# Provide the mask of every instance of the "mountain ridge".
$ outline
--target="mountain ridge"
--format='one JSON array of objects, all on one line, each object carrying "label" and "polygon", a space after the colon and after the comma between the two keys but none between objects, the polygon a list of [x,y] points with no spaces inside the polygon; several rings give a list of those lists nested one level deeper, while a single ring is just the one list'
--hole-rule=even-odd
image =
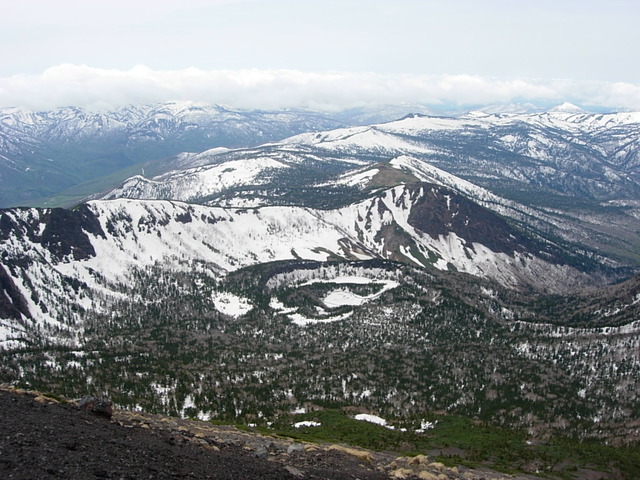
[{"label": "mountain ridge", "polygon": [[[505,114],[469,114],[454,118],[410,115],[401,120],[375,125],[301,134],[282,141],[245,149],[219,150],[183,156],[168,164],[165,173],[147,178],[137,175],[112,191],[93,198],[160,198],[223,206],[298,205],[325,203],[326,209],[364,199],[368,182],[373,178],[389,185],[410,181],[412,177],[445,185],[524,226],[528,225],[571,243],[579,243],[605,257],[610,264],[635,268],[640,261],[633,245],[639,240],[640,215],[632,200],[640,195],[639,131],[638,114],[580,114],[553,112],[527,115]],[[371,168],[385,164],[386,180]]]}]

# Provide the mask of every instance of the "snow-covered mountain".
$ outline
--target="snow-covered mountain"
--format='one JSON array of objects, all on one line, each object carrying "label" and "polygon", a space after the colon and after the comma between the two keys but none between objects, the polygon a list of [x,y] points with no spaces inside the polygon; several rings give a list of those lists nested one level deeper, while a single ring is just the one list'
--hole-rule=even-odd
[{"label": "snow-covered mountain", "polygon": [[[522,219],[533,216],[533,212],[412,157],[398,156],[387,163],[361,167],[348,157],[334,160],[341,169],[349,169],[335,181],[315,186],[328,196],[344,194],[333,208],[312,208],[308,190],[303,191],[306,200],[296,205],[278,205],[276,190],[285,188],[287,183],[276,175],[298,178],[300,165],[312,164],[319,171],[326,167],[324,161],[276,150],[271,156],[257,155],[242,160],[228,159],[229,152],[212,152],[191,158],[192,163],[222,154],[227,161],[171,173],[152,181],[135,176],[120,189],[111,193],[112,200],[92,201],[75,210],[13,209],[0,213],[4,270],[5,312],[11,319],[46,317],[53,324],[62,313],[52,306],[69,303],[86,303],[93,292],[105,290],[102,282],[115,285],[126,281],[132,270],[159,265],[164,269],[184,270],[200,265],[211,278],[218,279],[239,268],[274,261],[301,259],[318,261],[388,259],[423,268],[462,272],[494,280],[506,287],[556,292],[573,291],[596,280],[584,267],[591,260],[543,237],[534,240],[530,231],[515,228],[494,211]],[[231,196],[227,206],[207,206],[192,202],[245,188],[240,200]],[[262,196],[273,199],[262,206],[247,206],[249,194],[260,187],[260,183],[269,184]],[[83,285],[90,290],[69,290],[68,285]],[[121,199],[125,193],[142,199]],[[287,196],[290,202],[302,194]]]},{"label": "snow-covered mountain", "polygon": [[[151,178],[139,174],[81,209],[100,228],[72,230],[95,233],[95,239],[78,234],[86,248],[74,245],[73,256],[85,250],[94,254],[76,261],[103,276],[111,264],[124,273],[139,264],[130,258],[147,258],[153,265],[180,252],[183,261],[207,264],[215,279],[241,267],[272,261],[299,258],[312,260],[389,259],[420,267],[460,271],[499,282],[503,286],[561,292],[610,277],[609,267],[635,267],[632,247],[638,234],[636,163],[640,114],[587,115],[567,106],[542,114],[491,114],[476,112],[454,118],[413,115],[388,123],[301,134],[280,141],[249,148],[217,148],[196,154],[183,153],[166,161],[173,169]],[[24,254],[19,244],[28,238],[45,245],[48,218],[59,214],[20,210],[3,214],[7,263],[15,266]],[[212,116],[204,107],[165,106],[168,125],[177,117],[196,123]],[[552,188],[558,174],[586,188],[562,191]],[[113,226],[124,222],[121,230],[134,236],[123,241]],[[95,253],[103,238],[114,252]],[[549,196],[577,204],[550,206]],[[85,117],[88,131],[103,121]],[[24,298],[30,298],[28,279],[22,288]],[[161,112],[154,110],[153,121],[160,126]],[[90,284],[85,274],[69,277]],[[22,225],[24,232],[16,237],[12,230]],[[606,190],[608,204],[597,197]],[[45,265],[54,261],[41,252]],[[601,171],[603,178],[593,178],[592,172]],[[528,168],[536,180],[522,174]],[[168,226],[172,218],[185,220]],[[80,113],[75,109],[68,114],[75,118]],[[622,231],[613,231],[617,225],[626,225]],[[39,125],[23,117],[24,124]],[[18,221],[23,214],[32,220]],[[151,236],[138,242],[140,235]]]},{"label": "snow-covered mountain", "polygon": [[290,145],[311,145],[320,150],[369,154],[396,152],[416,154],[433,165],[467,179],[476,179],[491,187],[501,182],[510,182],[522,191],[535,187],[547,189],[552,194],[578,194],[585,197],[605,200],[638,196],[638,143],[640,135],[640,113],[601,114],[567,113],[562,111],[527,115],[492,115],[476,112],[454,118],[413,116],[385,124],[337,130],[325,133],[302,134],[285,141]]},{"label": "snow-covered mountain", "polygon": [[[233,110],[218,106],[176,102],[147,106],[134,105],[109,112],[91,112],[72,107],[45,112],[34,112],[19,108],[0,108],[0,206],[41,203],[66,189],[65,195],[48,202],[68,204],[135,173],[154,176],[173,167],[160,161],[182,152],[198,152],[221,146],[234,148],[259,145],[302,132],[319,132],[342,125],[354,125],[401,116],[410,111],[429,112],[422,106],[403,105],[330,113],[296,110],[270,112]],[[530,195],[530,188],[545,189],[553,196],[578,193],[599,200],[609,200],[637,193],[638,114],[591,114],[577,110],[573,105],[561,105],[544,113],[530,106],[493,107],[454,117],[423,117],[385,124],[376,124],[353,130],[342,130],[343,139],[318,137],[315,141],[306,135],[291,141],[330,148],[343,153],[352,148],[362,149],[368,140],[384,150],[429,150],[423,155],[435,166],[486,186],[498,188],[505,182],[522,195]],[[127,168],[131,169],[112,178],[95,179]]]},{"label": "snow-covered mountain", "polygon": [[[354,109],[331,113],[300,109],[267,111],[234,109],[217,105],[188,102],[170,102],[150,105],[132,105],[110,111],[89,111],[74,106],[48,111],[33,111],[18,107],[0,109],[0,207],[15,205],[58,204],[70,205],[86,196],[127,177],[134,172],[160,173],[164,168],[158,162],[183,152],[198,152],[217,147],[247,147],[285,138],[302,132],[319,131],[346,125],[359,125],[392,120],[403,116],[410,112],[430,112],[426,107],[419,105],[395,105]],[[100,182],[95,183],[96,179],[128,168],[132,169]],[[55,199],[47,198],[64,192],[63,197]]]},{"label": "snow-covered mountain", "polygon": [[[115,285],[129,280],[132,270],[159,265],[164,269],[180,271],[200,268],[212,278],[218,279],[240,268],[273,261],[301,259],[321,261],[338,260],[390,259],[418,267],[463,272],[490,279],[512,288],[533,288],[557,292],[576,289],[592,281],[589,276],[566,264],[559,249],[530,239],[508,225],[503,219],[452,191],[432,184],[394,186],[364,200],[342,208],[323,210],[293,206],[271,206],[248,209],[213,207],[166,201],[119,200],[90,202],[77,210],[14,209],[1,212],[4,274],[5,316],[18,319],[24,316],[33,320],[54,323],[61,313],[56,307],[70,301],[89,307],[91,295],[104,291],[104,283]],[[89,289],[72,289],[69,285],[83,285]]]}]

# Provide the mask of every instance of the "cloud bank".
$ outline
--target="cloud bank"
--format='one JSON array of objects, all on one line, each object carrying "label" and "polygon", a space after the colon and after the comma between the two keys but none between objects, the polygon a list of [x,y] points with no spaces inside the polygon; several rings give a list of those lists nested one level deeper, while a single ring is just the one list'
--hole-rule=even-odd
[{"label": "cloud bank", "polygon": [[310,108],[330,111],[358,107],[389,104],[421,104],[439,108],[459,108],[498,104],[527,103],[548,106],[567,101],[588,108],[615,110],[640,110],[640,84],[567,80],[499,79],[468,75],[413,75],[339,72],[306,72],[294,70],[219,70],[207,71],[195,68],[157,71],[140,65],[126,71],[65,64],[50,68],[37,75],[16,75],[0,78],[0,107],[18,106],[36,110],[44,110],[66,106],[78,106],[95,110],[109,109],[130,104],[148,104],[167,101],[188,101],[219,104],[239,108],[257,109]]}]

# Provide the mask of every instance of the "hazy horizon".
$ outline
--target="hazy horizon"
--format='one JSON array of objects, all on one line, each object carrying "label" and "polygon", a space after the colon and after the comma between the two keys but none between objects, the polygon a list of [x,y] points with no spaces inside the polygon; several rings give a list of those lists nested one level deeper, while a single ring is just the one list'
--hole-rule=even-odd
[{"label": "hazy horizon", "polygon": [[640,71],[632,55],[634,46],[640,44],[640,30],[636,28],[640,4],[631,0],[525,0],[517,2],[505,0],[342,0],[309,1],[277,0],[154,0],[97,2],[26,0],[5,5],[0,27],[0,106],[23,106],[37,110],[70,105],[101,109],[130,104],[182,100],[228,105],[241,108],[309,108],[331,110],[383,104],[413,103],[458,107],[493,104],[528,103],[551,105],[570,102],[589,109],[640,110]]}]

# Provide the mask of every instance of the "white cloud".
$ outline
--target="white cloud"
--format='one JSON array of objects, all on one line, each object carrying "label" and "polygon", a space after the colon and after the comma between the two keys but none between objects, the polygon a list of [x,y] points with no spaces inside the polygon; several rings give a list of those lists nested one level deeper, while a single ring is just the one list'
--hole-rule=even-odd
[{"label": "white cloud", "polygon": [[33,109],[46,109],[71,105],[94,109],[110,108],[135,103],[151,103],[174,100],[186,100],[227,105],[240,108],[261,108],[268,109],[302,107],[330,110],[380,104],[418,103],[435,106],[468,106],[530,102],[549,105],[566,101],[585,106],[616,109],[640,110],[640,85],[615,82],[559,80],[541,81],[520,78],[510,79],[498,79],[467,75],[423,75],[333,72],[306,72],[295,70],[278,70],[256,69],[207,71],[195,68],[156,71],[143,66],[137,66],[129,70],[105,69],[66,64],[50,68],[37,75],[23,74],[0,78],[0,106],[21,106]]}]

